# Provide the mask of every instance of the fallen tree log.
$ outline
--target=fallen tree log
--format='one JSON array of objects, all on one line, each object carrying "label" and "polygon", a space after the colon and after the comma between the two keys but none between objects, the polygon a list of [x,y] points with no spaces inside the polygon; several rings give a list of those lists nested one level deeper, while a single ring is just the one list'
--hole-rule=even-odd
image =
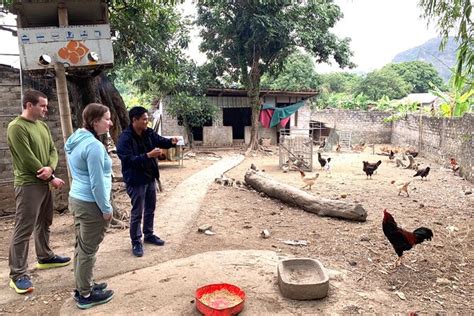
[{"label": "fallen tree log", "polygon": [[280,200],[288,204],[295,205],[306,211],[322,216],[326,216],[358,221],[365,221],[367,216],[366,210],[359,204],[350,203],[341,201],[319,198],[304,191],[289,185],[278,182],[266,176],[264,173],[249,169],[245,175],[245,182],[257,191],[265,193],[269,196]]}]

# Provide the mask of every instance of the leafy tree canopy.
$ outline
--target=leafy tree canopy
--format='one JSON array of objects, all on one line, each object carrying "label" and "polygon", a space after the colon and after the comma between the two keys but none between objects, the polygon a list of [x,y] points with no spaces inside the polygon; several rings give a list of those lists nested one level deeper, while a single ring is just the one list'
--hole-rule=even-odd
[{"label": "leafy tree canopy", "polygon": [[322,86],[325,91],[329,93],[352,93],[360,81],[362,76],[356,74],[345,72],[332,72],[334,73],[322,74],[321,76],[322,82]]},{"label": "leafy tree canopy", "polygon": [[363,94],[372,100],[378,100],[384,96],[386,96],[391,99],[399,99],[405,97],[411,90],[410,86],[392,69],[380,69],[367,74],[365,78],[362,79],[355,91],[356,94]]},{"label": "leafy tree canopy", "polygon": [[123,79],[132,81],[140,92],[150,92],[159,98],[173,89],[178,83],[178,74],[181,70],[179,64],[185,61],[181,50],[187,47],[189,40],[189,30],[190,22],[182,18],[175,9],[172,2],[160,2],[149,0],[140,1],[112,0],[109,7],[111,28],[116,31],[116,38],[113,42],[116,68],[120,70]]},{"label": "leafy tree canopy", "polygon": [[395,71],[411,88],[410,93],[425,93],[430,90],[432,85],[439,87],[443,87],[444,83],[442,79],[439,75],[436,69],[430,64],[420,61],[413,61],[409,62],[397,63],[392,63],[387,65],[383,67],[383,69]]},{"label": "leafy tree canopy", "polygon": [[320,78],[316,72],[314,67],[314,63],[309,55],[297,52],[288,57],[284,63],[282,71],[276,77],[269,74],[264,74],[262,77],[261,86],[265,88],[294,91],[301,90],[299,91],[312,89],[314,90],[318,88],[320,84]]},{"label": "leafy tree canopy", "polygon": [[235,81],[239,81],[247,90],[252,103],[252,123],[250,148],[255,149],[257,145],[258,112],[260,104],[258,100],[262,75],[266,73],[276,74],[283,67],[285,59],[300,47],[312,54],[316,62],[329,62],[332,57],[341,67],[353,66],[349,59],[352,54],[349,49],[349,39],[339,39],[329,31],[342,16],[340,9],[331,0],[323,1],[309,1],[305,2],[279,1],[264,2],[245,0],[236,1],[213,1],[198,3],[198,18],[197,22],[202,28],[201,35],[203,39],[201,46],[201,50],[205,51],[209,59],[222,73],[227,72]]}]

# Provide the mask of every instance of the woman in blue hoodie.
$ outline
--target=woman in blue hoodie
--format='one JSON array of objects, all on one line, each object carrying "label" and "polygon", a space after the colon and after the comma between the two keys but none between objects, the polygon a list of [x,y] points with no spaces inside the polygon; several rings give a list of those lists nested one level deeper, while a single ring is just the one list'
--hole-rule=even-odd
[{"label": "woman in blue hoodie", "polygon": [[79,308],[84,309],[110,301],[114,294],[112,290],[106,290],[107,283],[93,283],[93,268],[95,261],[95,256],[104,237],[106,228],[112,217],[112,207],[110,202],[112,162],[103,144],[98,140],[98,136],[107,133],[112,125],[109,108],[99,103],[92,103],[86,106],[82,114],[83,122],[83,127],[75,131],[68,139],[65,145],[69,169],[72,177],[72,183],[69,194],[69,208],[74,213],[75,233],[76,239],[74,257],[74,273],[76,286],[75,299]]}]

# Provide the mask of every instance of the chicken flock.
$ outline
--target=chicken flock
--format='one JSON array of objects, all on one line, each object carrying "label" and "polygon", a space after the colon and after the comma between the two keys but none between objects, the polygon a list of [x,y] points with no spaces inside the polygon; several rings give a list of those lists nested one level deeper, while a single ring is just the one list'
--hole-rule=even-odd
[{"label": "chicken flock", "polygon": [[[399,227],[394,218],[386,209],[383,210],[382,229],[384,234],[397,254],[398,258],[395,263],[395,267],[402,265],[403,253],[411,249],[416,245],[433,238],[433,231],[426,227],[421,227],[417,228],[411,232]],[[411,150],[403,152],[397,150],[389,149],[387,154],[388,158],[388,162],[395,162],[395,160],[405,160],[408,156],[410,159],[410,169],[416,171],[412,178],[420,177],[422,181],[426,181],[431,169],[429,166],[422,168],[417,164],[413,165],[414,158],[418,156],[418,152]],[[319,173],[313,173],[305,172],[298,168],[303,184],[301,188],[311,190],[316,183],[320,175]],[[409,185],[414,181],[411,179],[390,180],[390,184],[394,185],[399,196],[402,194],[409,198]],[[362,161],[362,170],[366,175],[366,179],[371,179],[377,172],[378,168],[382,165],[382,160],[375,161],[377,162]],[[332,159],[329,157],[323,157],[319,151],[317,157],[321,169],[330,172]],[[450,167],[454,174],[461,169],[455,158],[450,158]],[[336,153],[340,152],[340,146],[338,145]]]}]

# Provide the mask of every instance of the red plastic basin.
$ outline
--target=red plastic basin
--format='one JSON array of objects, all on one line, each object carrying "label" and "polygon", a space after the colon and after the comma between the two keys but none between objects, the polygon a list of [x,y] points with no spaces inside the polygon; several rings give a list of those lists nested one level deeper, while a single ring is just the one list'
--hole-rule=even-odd
[{"label": "red plastic basin", "polygon": [[[236,315],[242,311],[244,307],[245,297],[245,292],[235,285],[224,283],[218,284],[212,284],[206,285],[197,289],[195,294],[196,300],[196,307],[203,315],[208,316],[227,316]],[[231,306],[227,307],[223,307],[229,303],[225,297],[219,298],[220,297],[215,297],[213,302],[206,304],[202,299],[203,295],[207,294],[211,294],[222,290],[227,290],[227,291],[241,299],[241,302],[236,305]],[[216,307],[217,304],[220,307]]]}]

